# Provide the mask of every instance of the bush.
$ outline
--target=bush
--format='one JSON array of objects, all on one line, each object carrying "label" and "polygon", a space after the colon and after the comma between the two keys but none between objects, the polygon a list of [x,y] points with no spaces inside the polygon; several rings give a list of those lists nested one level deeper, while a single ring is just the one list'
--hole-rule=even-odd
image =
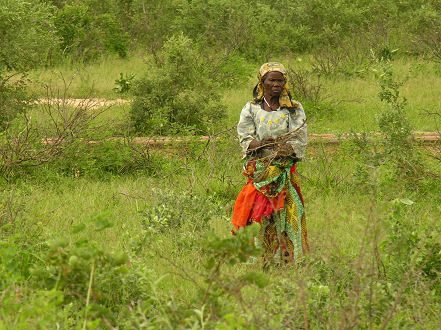
[{"label": "bush", "polygon": [[36,0],[25,1],[21,0],[0,0],[0,118],[0,131],[2,131],[17,114],[25,112],[32,105],[33,97],[27,88],[28,82],[26,76],[21,73],[37,65],[49,63],[52,55],[52,51],[58,47],[58,40],[54,35],[53,16],[49,6]]},{"label": "bush", "polygon": [[[112,318],[111,308],[124,300],[123,289],[124,276],[127,272],[128,258],[124,253],[110,253],[102,248],[95,241],[90,241],[86,238],[81,238],[69,244],[69,239],[60,237],[47,243],[46,249],[41,256],[42,262],[36,262],[31,270],[31,283],[36,287],[41,287],[46,290],[61,290],[64,295],[63,304],[67,305],[72,302],[82,307],[84,298],[86,303],[84,315],[85,321],[89,318]],[[100,214],[72,227],[73,234],[78,234],[84,231],[89,227],[92,231],[101,231],[113,226],[107,219],[106,214]]]},{"label": "bush", "polygon": [[122,57],[126,57],[129,44],[129,38],[120,25],[118,19],[114,14],[108,13],[97,13],[86,4],[82,3],[75,3],[73,4],[67,4],[56,12],[55,25],[59,37],[61,41],[61,48],[64,53],[71,54],[76,58],[86,61],[99,57],[106,53],[115,53]]},{"label": "bush", "polygon": [[131,118],[136,131],[158,134],[166,134],[175,131],[181,131],[185,128],[191,128],[203,133],[213,124],[219,125],[225,116],[219,98],[219,94],[216,89],[217,85],[210,73],[208,60],[198,51],[195,42],[181,34],[170,38],[164,45],[159,58],[161,64],[150,70],[148,74],[135,83],[135,98],[131,110]]},{"label": "bush", "polygon": [[150,159],[144,159],[145,164],[140,164],[136,158],[135,151],[130,144],[126,144],[120,141],[108,141],[102,141],[95,143],[87,143],[83,141],[79,141],[70,148],[60,157],[54,160],[53,165],[56,171],[65,175],[75,177],[104,178],[108,176],[116,176],[126,174],[137,170],[138,169],[150,166]]},{"label": "bush", "polygon": [[[360,160],[359,166],[357,171],[361,179],[373,178],[378,179],[380,184],[386,186],[390,185],[391,180],[397,180],[401,183],[411,183],[412,187],[423,181],[425,176],[428,172],[423,165],[420,152],[416,147],[415,140],[412,134],[412,128],[406,114],[407,100],[400,95],[400,87],[404,84],[394,78],[392,64],[387,60],[381,60],[377,62],[379,70],[378,75],[378,79],[380,87],[379,98],[385,103],[385,107],[381,114],[377,118],[380,132],[382,135],[374,143],[370,143],[365,136],[358,137],[354,135],[354,142],[359,152]],[[374,169],[375,169],[375,175],[366,175]]]},{"label": "bush", "polygon": [[411,21],[411,27],[414,37],[414,43],[417,53],[423,52],[427,54],[436,61],[441,61],[441,27],[440,23],[441,17],[441,6],[436,7],[435,1],[433,4],[428,4],[419,8]]},{"label": "bush", "polygon": [[0,71],[0,131],[4,130],[13,119],[20,113],[25,113],[27,109],[31,108],[31,105],[34,98],[27,86],[28,82],[25,75],[16,75],[12,74],[8,75]]},{"label": "bush", "polygon": [[115,85],[117,86],[113,88],[114,91],[118,93],[123,94],[128,92],[132,89],[133,82],[135,79],[135,74],[131,73],[132,74],[126,74],[124,75],[121,71],[120,76],[120,78],[115,80]]},{"label": "bush", "polygon": [[58,39],[55,35],[51,7],[37,0],[0,0],[0,41],[0,69],[5,67],[10,70],[16,70],[20,71],[28,69],[40,64],[44,64],[50,62],[53,50],[58,47]]}]

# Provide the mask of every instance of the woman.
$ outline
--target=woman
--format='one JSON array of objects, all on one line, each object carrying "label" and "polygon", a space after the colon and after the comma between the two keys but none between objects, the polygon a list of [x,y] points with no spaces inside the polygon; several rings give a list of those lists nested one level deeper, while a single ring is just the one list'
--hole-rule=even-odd
[{"label": "woman", "polygon": [[245,162],[243,174],[248,177],[248,182],[239,195],[235,204],[232,222],[236,230],[254,222],[260,223],[261,227],[256,243],[265,249],[264,259],[265,264],[272,262],[281,263],[293,262],[299,259],[305,252],[309,251],[303,200],[300,190],[295,163],[303,158],[307,142],[306,119],[303,109],[299,103],[292,100],[286,80],[286,71],[282,64],[275,62],[263,64],[259,71],[259,81],[254,90],[254,100],[247,103],[242,110],[237,128]]}]

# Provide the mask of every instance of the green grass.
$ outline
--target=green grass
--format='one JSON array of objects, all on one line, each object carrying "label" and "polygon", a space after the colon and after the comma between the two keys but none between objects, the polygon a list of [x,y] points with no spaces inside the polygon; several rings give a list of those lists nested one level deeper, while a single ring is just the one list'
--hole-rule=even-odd
[{"label": "green grass", "polygon": [[[384,110],[385,106],[378,98],[379,86],[372,66],[367,74],[361,77],[340,75],[321,78],[322,85],[323,104],[319,104],[315,109],[308,109],[308,102],[299,98],[299,102],[304,103],[309,122],[309,129],[311,133],[347,133],[352,131],[363,132],[369,132],[377,130],[377,117]],[[114,92],[115,82],[121,72],[125,74],[134,73],[138,78],[148,72],[148,64],[151,59],[144,59],[141,55],[137,55],[128,60],[113,58],[108,58],[95,64],[63,66],[48,70],[39,70],[31,72],[30,77],[34,82],[34,90],[41,95],[45,95],[42,85],[48,84],[62,95],[64,88],[62,76],[69,85],[67,90],[68,97],[77,98],[97,98],[114,99],[127,96],[121,95]],[[394,71],[398,80],[405,82],[400,91],[402,96],[408,100],[406,113],[412,126],[419,131],[433,131],[439,127],[439,123],[426,113],[434,112],[441,108],[441,101],[438,94],[441,89],[441,69],[438,63],[428,62],[422,59],[400,58],[393,62]],[[257,81],[255,77],[258,67],[248,74],[252,77],[245,83],[238,86],[234,86],[222,92],[225,109],[227,113],[227,127],[236,126],[241,109],[252,97],[252,90]],[[117,120],[128,117],[129,105],[115,106],[102,117]],[[307,58],[301,62],[287,58],[284,63],[289,63],[293,67],[309,67]]]},{"label": "green grass", "polygon": [[[385,104],[380,101],[378,96],[379,88],[375,75],[371,73],[363,78],[344,78],[328,80],[324,83],[326,93],[331,101],[333,112],[329,115],[323,113],[314,125],[314,131],[322,133],[346,133],[351,131],[360,132],[368,132],[377,129],[376,117],[385,109]],[[437,123],[428,116],[426,112],[434,112],[441,108],[440,98],[436,96],[441,88],[441,77],[437,72],[439,66],[435,63],[429,63],[419,60],[399,59],[392,64],[398,80],[404,82],[399,94],[409,101],[406,110],[406,114],[412,126],[418,131],[432,131],[437,129]]]},{"label": "green grass", "polygon": [[[220,273],[211,273],[204,267],[213,253],[207,235],[212,232],[225,247],[231,238],[230,220],[236,196],[247,180],[241,173],[240,151],[234,131],[204,149],[202,144],[176,144],[169,150],[151,150],[152,169],[131,167],[130,146],[109,145],[92,158],[87,148],[80,148],[55,162],[24,170],[15,180],[3,182],[0,194],[0,285],[4,293],[0,318],[1,328],[53,327],[57,321],[61,327],[77,327],[83,325],[88,280],[78,283],[75,277],[61,293],[55,285],[45,286],[38,276],[47,279],[53,270],[47,260],[59,255],[58,277],[70,272],[89,279],[91,263],[87,258],[83,268],[69,268],[79,253],[73,248],[82,239],[100,253],[126,253],[130,261],[121,267],[108,263],[97,267],[88,320],[105,329],[105,320],[118,328],[204,328],[240,328],[315,328],[340,328],[350,326],[357,328],[435,328],[439,321],[437,312],[441,307],[439,274],[430,278],[424,265],[437,269],[438,255],[429,251],[440,247],[441,192],[439,178],[441,164],[422,149],[417,149],[425,172],[413,177],[371,144],[361,152],[350,141],[333,151],[319,145],[311,146],[308,161],[298,164],[307,215],[308,234],[311,251],[303,265],[271,268],[263,274],[261,261],[222,265]],[[329,114],[312,109],[308,124],[310,133],[365,131],[378,131],[376,117],[387,106],[378,100],[378,83],[373,72],[363,77],[339,77],[322,80],[329,99],[322,106]],[[400,59],[393,63],[399,78],[408,77],[401,94],[408,99],[407,116],[416,130],[434,130],[437,123],[422,114],[424,110],[437,111],[441,103],[436,92],[441,83],[436,64],[414,59]],[[112,89],[119,72],[133,72],[140,76],[144,70],[143,59],[136,57],[131,61],[108,59],[99,64],[84,66],[73,82],[70,93],[74,97],[118,98]],[[223,92],[228,128],[235,125],[243,105],[250,99],[255,82],[253,77],[246,83]],[[112,106],[92,123],[103,127],[97,136],[111,136],[125,133],[130,105]],[[46,82],[54,78],[55,86],[62,87],[53,70],[41,70],[30,75]],[[263,289],[242,279],[249,272],[267,279],[267,284]],[[47,242],[65,237],[69,245],[52,251]],[[211,278],[214,289],[203,307],[204,293]],[[64,76],[73,74],[76,69],[61,67]],[[59,294],[63,299],[57,302],[48,298],[49,294]],[[34,110],[34,120],[44,121],[38,110]],[[93,85],[96,90],[92,96],[84,92]],[[238,283],[243,283],[240,293],[232,289]],[[128,165],[128,172],[114,170],[124,165]],[[110,228],[100,230],[98,226],[107,222]],[[229,261],[237,251],[227,250]],[[37,266],[43,275],[32,273]],[[84,223],[85,229],[76,231]]]},{"label": "green grass", "polygon": [[[173,170],[180,162],[176,159],[160,172],[169,178],[142,175],[112,176],[105,180],[95,180],[88,177],[87,172],[78,178],[66,176],[42,182],[38,178],[9,186],[23,207],[16,221],[25,223],[38,222],[42,229],[43,241],[66,236],[73,243],[83,237],[95,242],[105,251],[124,251],[129,254],[132,265],[129,272],[134,276],[142,276],[152,283],[164,276],[157,284],[156,302],[177,304],[181,308],[187,304],[199,309],[198,290],[191,282],[182,278],[182,268],[191,274],[201,272],[208,256],[200,246],[206,232],[212,231],[221,238],[230,237],[229,221],[234,199],[205,193],[205,187],[219,186],[217,177],[208,178],[208,167],[195,163],[188,164],[196,172],[194,195],[201,201],[191,208],[184,223],[176,229],[170,228],[163,232],[154,231],[146,236],[144,225],[151,213],[160,216],[161,206],[167,211],[161,215],[179,216],[187,202],[178,196],[188,196],[190,186],[186,176]],[[306,290],[309,322],[316,327],[324,322],[336,326],[352,313],[350,306],[355,294],[353,272],[360,274],[362,290],[367,294],[369,287],[372,235],[371,228],[373,216],[377,222],[377,234],[381,242],[385,242],[389,234],[386,230],[395,200],[408,197],[416,203],[412,206],[402,205],[406,219],[414,221],[415,228],[422,236],[425,228],[441,217],[441,209],[436,206],[439,201],[439,194],[417,193],[391,186],[379,187],[378,198],[365,189],[363,193],[354,182],[354,160],[345,152],[339,152],[326,162],[319,155],[300,165],[298,170],[302,177],[302,189],[306,203],[309,240],[312,250],[305,268],[273,268],[268,272],[269,286],[261,290],[243,289],[243,299],[252,305],[247,318],[271,327],[280,327],[294,310],[298,311],[292,324],[303,324],[301,297],[302,290]],[[412,321],[413,306],[421,304],[413,291],[400,302],[400,311],[392,320],[393,324],[419,324]],[[261,264],[258,260],[256,264],[226,266],[223,271],[227,277],[236,278],[250,271],[260,272]],[[234,171],[227,174],[236,194],[246,180],[240,175],[240,162],[234,159]],[[109,229],[97,232],[91,224],[99,215],[105,218],[113,225]],[[238,309],[240,304],[227,294],[224,307],[216,307],[220,313],[228,313],[229,308]],[[383,292],[374,290],[383,309],[389,312],[393,299],[382,303]],[[427,305],[423,321],[430,327],[436,320]],[[204,222],[197,216],[214,210],[202,230],[193,227]],[[181,312],[166,309],[152,313],[172,318]],[[321,303],[318,285],[325,286],[331,295]],[[387,267],[387,274],[394,274],[385,251],[381,250],[380,255]],[[88,224],[88,230],[75,235],[71,230],[80,223]],[[355,314],[359,319],[357,324],[366,324],[366,315],[361,308]],[[414,284],[417,292],[428,288],[420,277]],[[120,314],[121,322],[139,320],[136,315],[124,316]],[[325,183],[336,176],[343,178],[339,185]],[[326,316],[328,308],[337,308],[333,317]],[[127,309],[122,305],[113,307],[120,313]],[[135,288],[128,286],[126,290],[130,296]],[[332,170],[323,175],[323,166]],[[271,317],[273,309],[278,311],[276,318]],[[436,300],[431,300],[432,308],[436,308]],[[362,270],[358,269],[357,263],[362,262]],[[363,298],[359,304],[369,304]],[[252,319],[252,312],[260,317]],[[364,241],[367,227],[368,240]],[[380,324],[386,319],[383,314]],[[226,321],[218,320],[218,325]]]},{"label": "green grass", "polygon": [[135,55],[127,59],[123,59],[115,57],[111,57],[105,58],[96,63],[87,64],[75,63],[63,65],[48,69],[33,70],[28,77],[34,82],[33,87],[34,91],[42,96],[46,96],[46,86],[49,86],[54,93],[59,92],[61,96],[66,89],[68,97],[77,98],[104,98],[111,99],[122,97],[112,89],[116,87],[115,80],[120,78],[120,73],[127,74],[133,73],[138,78],[145,74],[148,70],[151,59],[140,55]]}]

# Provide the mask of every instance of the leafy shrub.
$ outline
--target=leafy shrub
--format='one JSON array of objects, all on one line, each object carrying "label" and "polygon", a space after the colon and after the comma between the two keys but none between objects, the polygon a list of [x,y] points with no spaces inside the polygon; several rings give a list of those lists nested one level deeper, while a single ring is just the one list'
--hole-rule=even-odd
[{"label": "leafy shrub", "polygon": [[441,27],[439,23],[441,19],[441,6],[435,2],[430,2],[429,2],[417,9],[409,23],[410,23],[410,29],[415,37],[414,44],[417,53],[425,53],[435,60],[441,61]]},{"label": "leafy shrub", "polygon": [[177,4],[183,3],[166,0],[154,0],[150,1],[134,0],[123,0],[118,3],[117,9],[119,13],[118,17],[125,21],[126,28],[130,33],[131,38],[142,48],[155,56],[161,48],[166,40],[177,30],[174,21],[176,20],[180,21],[185,19],[178,12]]},{"label": "leafy shrub", "polygon": [[392,208],[386,220],[387,230],[387,237],[381,247],[385,254],[385,260],[387,264],[388,273],[391,279],[398,281],[411,269],[423,275],[423,279],[429,283],[429,287],[436,291],[438,295],[441,291],[441,283],[439,275],[439,271],[441,264],[441,242],[440,240],[441,228],[437,222],[429,223],[423,223],[413,216],[413,211],[416,207],[415,203],[411,200],[407,198],[396,199],[391,202]]},{"label": "leafy shrub", "polygon": [[[30,277],[30,267],[38,261],[42,239],[42,225],[34,219],[26,217],[28,210],[25,205],[26,199],[24,196],[18,196],[10,192],[3,191],[0,195],[0,288],[5,294],[9,291],[8,287],[17,287],[23,284]],[[15,296],[14,291],[11,296]]]},{"label": "leafy shrub", "polygon": [[32,102],[34,101],[34,97],[28,88],[28,81],[25,75],[20,75],[17,79],[14,74],[7,75],[0,70],[0,131],[3,131],[16,116],[21,113],[25,113],[28,109],[32,108]]},{"label": "leafy shrub", "polygon": [[[53,289],[62,291],[64,295],[63,303],[78,302],[85,298],[86,307],[85,318],[92,317],[98,319],[102,317],[112,318],[111,308],[120,303],[124,296],[122,292],[123,279],[127,271],[128,258],[124,253],[113,254],[99,247],[97,243],[83,238],[70,243],[68,239],[62,237],[48,242],[47,250],[41,257],[43,262],[35,264],[31,271],[33,284],[44,289]],[[88,227],[93,227],[95,231],[102,231],[112,226],[104,213],[89,220],[89,224],[81,223],[74,226],[72,230],[74,234],[80,233]]]},{"label": "leafy shrub", "polygon": [[131,73],[132,74],[126,74],[124,75],[121,71],[120,76],[120,78],[116,79],[115,82],[116,86],[114,89],[115,92],[122,94],[126,93],[132,89],[133,83],[135,79],[135,74]]},{"label": "leafy shrub", "polygon": [[105,13],[94,11],[87,3],[78,2],[71,4],[66,4],[60,9],[56,11],[55,24],[56,30],[61,42],[61,48],[64,53],[71,54],[75,57],[85,61],[97,58],[107,52],[112,53],[116,53],[122,57],[126,57],[129,44],[129,38],[120,25],[118,19],[110,13]]},{"label": "leafy shrub", "polygon": [[399,89],[403,84],[396,81],[393,77],[392,67],[389,61],[383,62],[383,60],[380,64],[382,71],[379,77],[380,87],[380,91],[379,96],[381,100],[387,103],[387,107],[379,117],[379,124],[380,130],[384,135],[385,140],[383,157],[393,164],[399,176],[416,179],[422,173],[423,169],[421,163],[418,159],[417,151],[415,147],[410,124],[405,113],[407,104],[407,100],[400,97]]},{"label": "leafy shrub", "polygon": [[214,196],[207,196],[191,195],[187,193],[178,194],[174,192],[168,192],[158,189],[154,190],[155,195],[158,200],[157,204],[142,211],[142,213],[145,217],[143,224],[144,229],[151,233],[166,233],[177,229],[181,232],[199,232],[205,230],[209,227],[209,222],[219,211],[219,203],[214,200]]},{"label": "leafy shrub", "polygon": [[61,309],[63,298],[62,292],[55,290],[31,290],[28,288],[22,288],[18,286],[10,286],[4,293],[2,301],[2,326],[6,328],[24,329],[31,328],[50,328],[55,324],[60,324],[67,327],[74,327],[74,323],[71,317],[67,315],[66,311]]},{"label": "leafy shrub", "polygon": [[53,14],[50,6],[41,1],[35,0],[0,0],[0,35],[2,36],[0,40],[0,71],[4,68],[21,71],[32,68],[32,67],[50,62],[50,58],[53,54],[54,49],[58,48],[58,38],[56,37],[53,22]]},{"label": "leafy shrub", "polygon": [[[245,319],[236,320],[234,316],[230,315],[232,306],[236,304],[244,308],[252,301],[244,301],[243,293],[252,288],[262,289],[269,284],[269,277],[260,271],[254,271],[236,272],[231,270],[231,265],[237,265],[248,261],[253,257],[261,256],[261,249],[255,247],[253,243],[253,236],[257,234],[258,228],[251,226],[245,230],[239,230],[238,235],[224,238],[218,236],[211,232],[207,233],[201,242],[199,231],[197,232],[199,248],[209,257],[204,259],[202,264],[192,265],[184,264],[180,261],[172,262],[172,267],[180,277],[185,278],[198,294],[194,297],[187,297],[186,301],[176,300],[172,297],[160,295],[156,292],[159,285],[164,278],[160,277],[154,281],[150,280],[151,295],[138,302],[136,308],[131,309],[126,322],[128,327],[140,326],[162,328],[168,326],[174,328],[185,327],[189,324],[206,326],[215,328],[221,324],[239,322],[244,326],[250,326],[256,315],[251,315]],[[169,261],[170,259],[162,254],[162,248],[153,248],[152,254],[154,258]]]},{"label": "leafy shrub", "polygon": [[176,26],[185,34],[205,46],[212,47],[219,50],[225,51],[230,54],[236,51],[249,56],[254,55],[265,46],[260,44],[261,40],[257,40],[257,37],[263,28],[254,22],[255,15],[257,11],[255,7],[246,1],[238,1],[194,0],[190,5],[182,2],[178,8],[180,15],[189,19],[180,19],[176,21]]},{"label": "leafy shrub", "polygon": [[0,53],[0,131],[2,131],[17,114],[25,112],[32,105],[33,97],[27,87],[28,83],[26,76],[21,73],[37,65],[48,63],[52,52],[58,45],[58,41],[54,34],[53,15],[48,5],[39,1],[7,0],[0,0]]},{"label": "leafy shrub", "polygon": [[54,159],[50,165],[56,171],[65,175],[75,177],[86,177],[103,178],[121,175],[129,173],[139,169],[150,169],[152,159],[147,156],[140,156],[144,159],[138,159],[137,151],[133,149],[130,143],[125,143],[121,141],[104,140],[90,143],[83,141],[78,141],[67,150],[58,159]]},{"label": "leafy shrub", "polygon": [[172,37],[165,43],[160,56],[161,66],[149,71],[145,77],[137,81],[134,92],[135,98],[131,110],[131,116],[135,129],[140,132],[147,132],[157,134],[163,134],[172,132],[174,128],[179,129],[191,127],[199,131],[206,131],[211,124],[220,125],[222,120],[225,116],[224,110],[219,100],[219,96],[214,79],[210,76],[209,65],[206,59],[197,49],[192,40],[181,34]]},{"label": "leafy shrub", "polygon": [[[407,103],[406,99],[401,97],[399,89],[404,83],[395,80],[391,63],[387,60],[382,60],[378,62],[379,71],[378,78],[380,87],[379,98],[385,103],[385,107],[383,111],[378,117],[378,123],[381,134],[382,133],[381,137],[374,138],[374,143],[367,140],[366,136],[354,136],[354,144],[359,152],[360,160],[357,172],[360,176],[365,178],[372,177],[380,181],[374,183],[374,187],[379,183],[384,186],[389,184],[389,180],[395,180],[399,179],[401,183],[410,182],[414,185],[418,183],[426,172],[422,164],[420,155],[415,147],[415,142],[412,133],[411,126],[406,116],[406,109]],[[366,175],[373,170],[380,170],[374,175]]]}]

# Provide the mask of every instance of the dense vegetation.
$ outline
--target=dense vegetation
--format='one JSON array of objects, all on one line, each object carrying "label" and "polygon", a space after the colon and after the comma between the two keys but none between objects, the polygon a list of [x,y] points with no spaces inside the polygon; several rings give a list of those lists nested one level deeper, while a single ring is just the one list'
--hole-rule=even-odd
[{"label": "dense vegetation", "polygon": [[[0,325],[4,329],[61,328],[438,328],[441,305],[441,143],[425,144],[415,139],[412,131],[441,131],[441,48],[441,5],[439,1],[338,1],[150,0],[0,0],[0,291]],[[309,146],[308,162],[298,164],[306,206],[311,254],[294,266],[273,267],[263,273],[259,249],[249,244],[257,228],[251,226],[233,238],[229,222],[236,195],[242,187],[240,152],[234,129],[241,107],[249,100],[259,65],[265,60],[279,60],[286,64],[293,94],[305,107],[310,133],[354,133],[334,147],[318,140]],[[149,144],[139,143],[138,135],[144,135]],[[100,103],[105,98],[115,103]]]},{"label": "dense vegetation", "polygon": [[[255,58],[297,52],[307,52],[327,47],[334,48],[345,45],[349,48],[355,45],[363,51],[383,52],[387,49],[399,48],[413,54],[431,53],[439,58],[439,40],[440,2],[435,0],[369,1],[339,1],[327,2],[319,0],[300,1],[296,0],[260,1],[198,0],[39,0],[1,0],[1,14],[2,49],[1,62],[13,68],[18,62],[45,65],[52,65],[69,56],[76,60],[86,61],[97,59],[102,55],[113,53],[125,58],[131,49],[145,48],[155,54],[165,42],[174,35],[182,33],[204,47],[228,54],[236,53],[247,58]],[[18,54],[24,50],[27,56],[23,57]]]}]

